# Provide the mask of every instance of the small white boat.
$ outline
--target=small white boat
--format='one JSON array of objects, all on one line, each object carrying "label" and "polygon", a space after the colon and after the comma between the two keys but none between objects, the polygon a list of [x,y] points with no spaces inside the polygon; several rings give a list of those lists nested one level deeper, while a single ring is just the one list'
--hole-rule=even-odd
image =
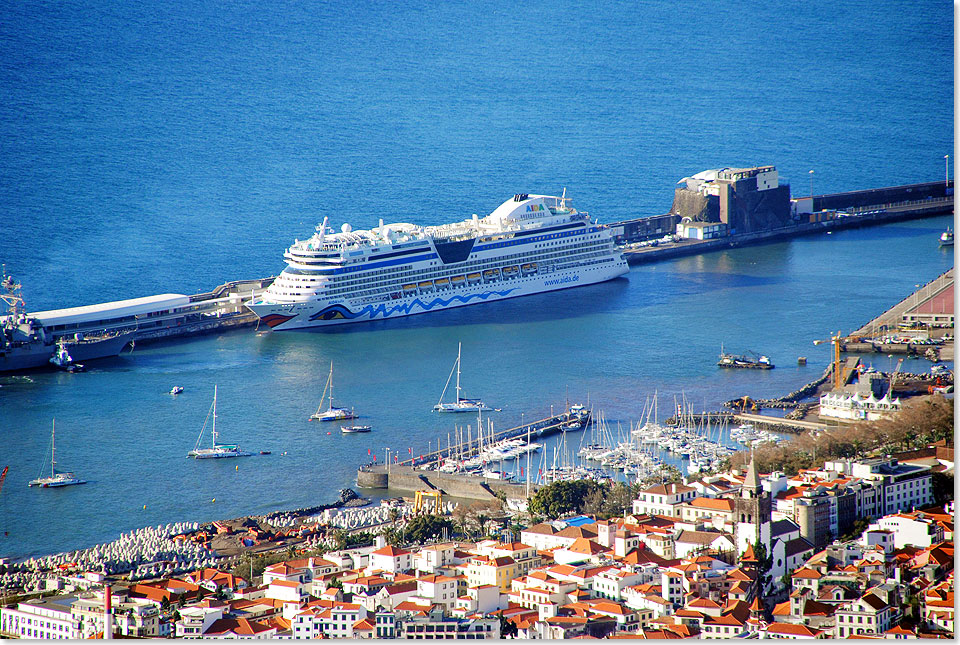
[{"label": "small white boat", "polygon": [[[216,418],[217,386],[215,386],[214,398],[211,409],[206,418],[199,434],[195,448],[188,453],[186,457],[192,457],[198,459],[211,459],[228,458],[252,456],[252,453],[242,451],[238,445],[234,444],[217,444],[218,434],[216,427]],[[212,444],[211,448],[200,448],[200,443],[204,433],[207,421],[212,415]]]},{"label": "small white boat", "polygon": [[345,426],[341,427],[341,432],[345,434],[356,433],[367,433],[371,431],[371,426],[365,425],[356,425],[352,426]]},{"label": "small white boat", "polygon": [[[321,400],[316,413],[310,416],[308,420],[325,421],[338,421],[358,418],[352,409],[348,410],[344,408],[337,408],[332,405],[333,399],[333,364],[331,360],[330,371]],[[329,402],[326,410],[322,410],[325,399]]]},{"label": "small white boat", "polygon": [[948,229],[941,234],[939,240],[939,246],[952,246],[954,243],[954,234],[952,230],[948,227]]},{"label": "small white boat", "polygon": [[169,394],[174,395],[181,394],[184,390],[185,389],[181,386],[174,386],[169,392]]},{"label": "small white boat", "polygon": [[71,472],[62,472],[58,473],[56,470],[55,451],[55,421],[54,419],[51,436],[51,477],[39,477],[29,482],[28,486],[35,486],[43,488],[50,487],[62,487],[87,483],[85,481],[78,478]]},{"label": "small white boat", "polygon": [[[439,402],[434,406],[433,410],[437,412],[452,413],[487,411],[493,410],[484,404],[482,400],[462,397],[460,383],[461,348],[461,344],[458,342],[458,356],[449,376],[441,395]],[[456,400],[453,402],[444,402],[443,399],[449,385],[454,372],[456,372]]]}]

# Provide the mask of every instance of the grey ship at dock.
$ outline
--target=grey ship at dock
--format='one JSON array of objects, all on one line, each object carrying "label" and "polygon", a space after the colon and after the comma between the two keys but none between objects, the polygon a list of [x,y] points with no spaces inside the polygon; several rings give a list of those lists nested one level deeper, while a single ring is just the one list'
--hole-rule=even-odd
[{"label": "grey ship at dock", "polygon": [[74,362],[91,360],[118,355],[134,338],[134,330],[117,330],[95,334],[76,334],[59,336],[48,331],[39,320],[26,314],[23,309],[23,300],[20,294],[20,284],[4,273],[0,287],[0,298],[9,308],[7,316],[0,317],[0,373],[17,372],[46,367],[54,368],[51,360],[62,346]]}]

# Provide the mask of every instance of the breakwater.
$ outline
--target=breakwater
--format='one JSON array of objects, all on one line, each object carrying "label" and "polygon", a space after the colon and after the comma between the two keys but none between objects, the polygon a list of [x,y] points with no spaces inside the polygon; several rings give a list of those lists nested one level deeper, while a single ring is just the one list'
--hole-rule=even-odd
[{"label": "breakwater", "polygon": [[[829,232],[934,216],[953,213],[953,196],[919,201],[911,200],[900,203],[880,204],[874,208],[863,206],[843,215],[816,222],[806,222],[770,230],[725,236],[706,240],[684,240],[671,244],[635,249],[625,249],[624,255],[630,265],[643,264],[730,248],[777,242],[797,237],[821,234]],[[611,227],[624,226],[625,222],[611,223]],[[877,189],[877,195],[881,195],[884,189]],[[869,191],[855,191],[858,195]]]},{"label": "breakwater", "polygon": [[[445,496],[486,501],[497,499],[501,495],[507,499],[526,499],[527,484],[514,483],[461,473],[447,473],[430,470],[422,470],[409,466],[362,466],[357,472],[357,485],[362,488],[385,489],[411,492],[421,490],[438,492]],[[540,487],[531,482],[529,491],[533,492]]]}]

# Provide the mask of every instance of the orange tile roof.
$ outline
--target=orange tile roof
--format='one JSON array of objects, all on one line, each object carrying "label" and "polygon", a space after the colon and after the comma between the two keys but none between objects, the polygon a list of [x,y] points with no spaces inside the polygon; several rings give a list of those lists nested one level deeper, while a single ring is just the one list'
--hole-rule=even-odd
[{"label": "orange tile roof", "polygon": [[688,505],[698,508],[727,512],[733,512],[733,500],[728,498],[718,498],[698,497],[689,501]]},{"label": "orange tile roof", "polygon": [[782,623],[776,622],[768,625],[766,629],[766,633],[780,634],[792,636],[798,636],[815,637],[823,632],[821,630],[817,630],[802,624]]}]

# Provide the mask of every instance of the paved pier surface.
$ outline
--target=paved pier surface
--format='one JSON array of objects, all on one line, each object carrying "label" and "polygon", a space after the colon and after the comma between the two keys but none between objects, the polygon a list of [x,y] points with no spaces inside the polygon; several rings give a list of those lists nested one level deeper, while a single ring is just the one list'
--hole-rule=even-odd
[{"label": "paved pier surface", "polygon": [[808,421],[787,419],[783,418],[757,414],[743,413],[734,414],[734,418],[742,423],[750,423],[762,426],[771,426],[787,427],[799,430],[821,430],[826,427],[826,423]]},{"label": "paved pier surface", "polygon": [[[476,475],[446,473],[430,470],[422,471],[409,466],[384,465],[362,467],[358,472],[357,485],[362,488],[386,488],[403,491],[439,491],[442,495],[469,499],[492,500],[498,497],[498,493],[502,494],[508,499],[526,499],[526,484],[516,484],[499,480],[489,479]],[[539,487],[531,482],[530,487],[531,494]]]},{"label": "paved pier surface", "polygon": [[936,278],[909,295],[889,309],[849,335],[850,339],[861,337],[870,337],[888,330],[896,330],[904,314],[915,310],[924,313],[935,313],[941,309],[948,314],[952,314],[954,310],[953,290],[954,284],[954,269],[951,268]]}]

